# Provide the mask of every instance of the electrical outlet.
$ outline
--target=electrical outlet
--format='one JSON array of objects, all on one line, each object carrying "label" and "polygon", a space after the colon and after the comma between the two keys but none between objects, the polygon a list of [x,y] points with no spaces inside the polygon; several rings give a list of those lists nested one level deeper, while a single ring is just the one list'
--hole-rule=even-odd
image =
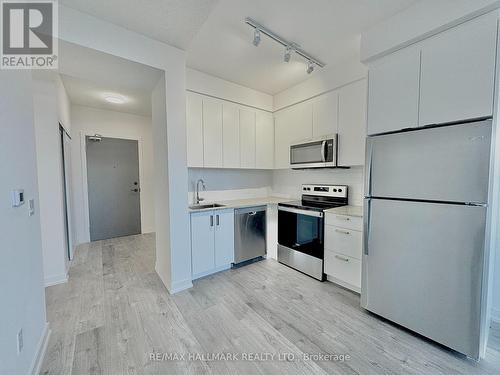
[{"label": "electrical outlet", "polygon": [[20,329],[17,335],[17,349],[18,355],[20,354],[22,350],[24,345],[23,338],[23,331],[24,330]]}]

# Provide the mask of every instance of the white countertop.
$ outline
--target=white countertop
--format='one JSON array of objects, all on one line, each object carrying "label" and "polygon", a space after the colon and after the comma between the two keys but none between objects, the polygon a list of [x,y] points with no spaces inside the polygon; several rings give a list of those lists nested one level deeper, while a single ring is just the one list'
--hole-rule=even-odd
[{"label": "white countertop", "polygon": [[357,217],[363,217],[363,208],[362,206],[358,206],[346,205],[348,206],[343,206],[329,209],[324,211],[326,212],[324,213],[330,214],[334,214],[346,216]]},{"label": "white countertop", "polygon": [[189,212],[200,212],[210,210],[217,210],[234,208],[238,208],[258,206],[266,205],[271,204],[276,204],[284,202],[292,201],[293,199],[288,198],[284,198],[271,196],[271,197],[254,198],[244,199],[229,200],[225,201],[207,202],[204,201],[200,202],[201,205],[214,203],[223,205],[223,207],[210,208],[202,209],[189,209]]}]

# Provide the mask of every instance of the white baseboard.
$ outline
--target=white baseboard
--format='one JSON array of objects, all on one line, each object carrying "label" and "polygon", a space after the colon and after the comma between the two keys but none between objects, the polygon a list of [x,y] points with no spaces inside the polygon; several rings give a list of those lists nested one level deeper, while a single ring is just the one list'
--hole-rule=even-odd
[{"label": "white baseboard", "polygon": [[50,339],[51,331],[49,327],[49,323],[46,323],[41,337],[37,346],[36,354],[33,360],[29,373],[31,375],[39,375],[43,362],[48,345],[49,339]]},{"label": "white baseboard", "polygon": [[492,308],[491,311],[491,320],[496,323],[500,324],[500,309]]},{"label": "white baseboard", "polygon": [[187,279],[185,280],[173,283],[170,292],[169,290],[170,294],[174,294],[193,287],[192,281],[191,279]]},{"label": "white baseboard", "polygon": [[45,287],[48,287],[60,284],[65,283],[68,281],[68,273],[64,274],[53,276],[48,277],[44,279],[44,283]]}]

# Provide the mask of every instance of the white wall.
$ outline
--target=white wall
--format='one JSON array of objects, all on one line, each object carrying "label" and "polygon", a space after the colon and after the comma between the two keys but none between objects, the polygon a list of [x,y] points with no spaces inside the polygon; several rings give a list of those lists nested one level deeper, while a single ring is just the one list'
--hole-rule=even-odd
[{"label": "white wall", "polygon": [[68,95],[61,78],[59,74],[55,74],[55,81],[57,90],[58,110],[58,116],[59,122],[64,128],[69,135],[71,135],[71,113],[70,108],[71,104]]},{"label": "white wall", "polygon": [[[37,368],[48,332],[45,311],[45,298],[43,284],[42,251],[38,197],[35,134],[33,113],[32,86],[31,72],[27,71],[0,70],[0,182],[0,231],[2,260],[0,264],[0,374],[30,374]],[[24,188],[27,203],[18,208],[11,208],[11,189]],[[17,332],[23,329],[24,349],[17,355]],[[28,199],[35,199],[35,215],[30,217],[28,213]]]},{"label": "white wall", "polygon": [[500,1],[496,0],[421,0],[412,6],[377,25],[367,30],[362,34],[361,47],[361,61],[367,61],[372,60],[426,38],[474,17],[500,7]]},{"label": "white wall", "polygon": [[55,78],[59,75],[34,72],[33,95],[37,161],[41,228],[43,256],[44,280],[46,286],[67,282],[68,259],[66,243],[62,167],[62,152],[59,128],[58,89]]},{"label": "white wall", "polygon": [[143,233],[155,232],[154,207],[154,172],[153,149],[151,118],[113,111],[92,108],[76,105],[71,106],[72,138],[71,149],[73,200],[72,198],[73,216],[77,244],[89,242],[90,238],[88,216],[88,197],[86,189],[87,182],[84,178],[82,155],[82,146],[86,135],[99,134],[106,137],[130,139],[134,139],[140,141],[140,153],[139,160],[140,164],[141,192],[140,198],[141,204],[141,227]]},{"label": "white wall", "polygon": [[186,88],[192,91],[245,105],[269,111],[273,111],[273,96],[236,84],[202,72],[192,69],[186,69]]}]

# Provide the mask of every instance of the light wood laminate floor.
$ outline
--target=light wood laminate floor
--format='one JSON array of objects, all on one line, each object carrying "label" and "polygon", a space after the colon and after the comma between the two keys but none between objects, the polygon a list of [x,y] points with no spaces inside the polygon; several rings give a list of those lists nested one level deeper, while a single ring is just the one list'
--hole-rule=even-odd
[{"label": "light wood laminate floor", "polygon": [[[52,331],[41,374],[44,374],[259,374],[500,374],[500,330],[494,329],[487,358],[478,364],[374,316],[359,307],[359,296],[330,283],[321,283],[271,260],[255,263],[239,269],[226,271],[195,282],[193,288],[171,297],[154,271],[154,235],[141,235],[87,244],[79,247],[71,267],[68,283],[46,288],[48,318]],[[344,361],[304,359],[302,354],[348,354],[351,358]],[[219,361],[212,352],[232,355],[236,360]],[[162,353],[178,353],[178,360],[162,360]],[[250,353],[260,354],[260,361],[251,361]],[[151,352],[159,353],[159,360],[150,360]],[[282,360],[286,353],[289,360]]]}]

